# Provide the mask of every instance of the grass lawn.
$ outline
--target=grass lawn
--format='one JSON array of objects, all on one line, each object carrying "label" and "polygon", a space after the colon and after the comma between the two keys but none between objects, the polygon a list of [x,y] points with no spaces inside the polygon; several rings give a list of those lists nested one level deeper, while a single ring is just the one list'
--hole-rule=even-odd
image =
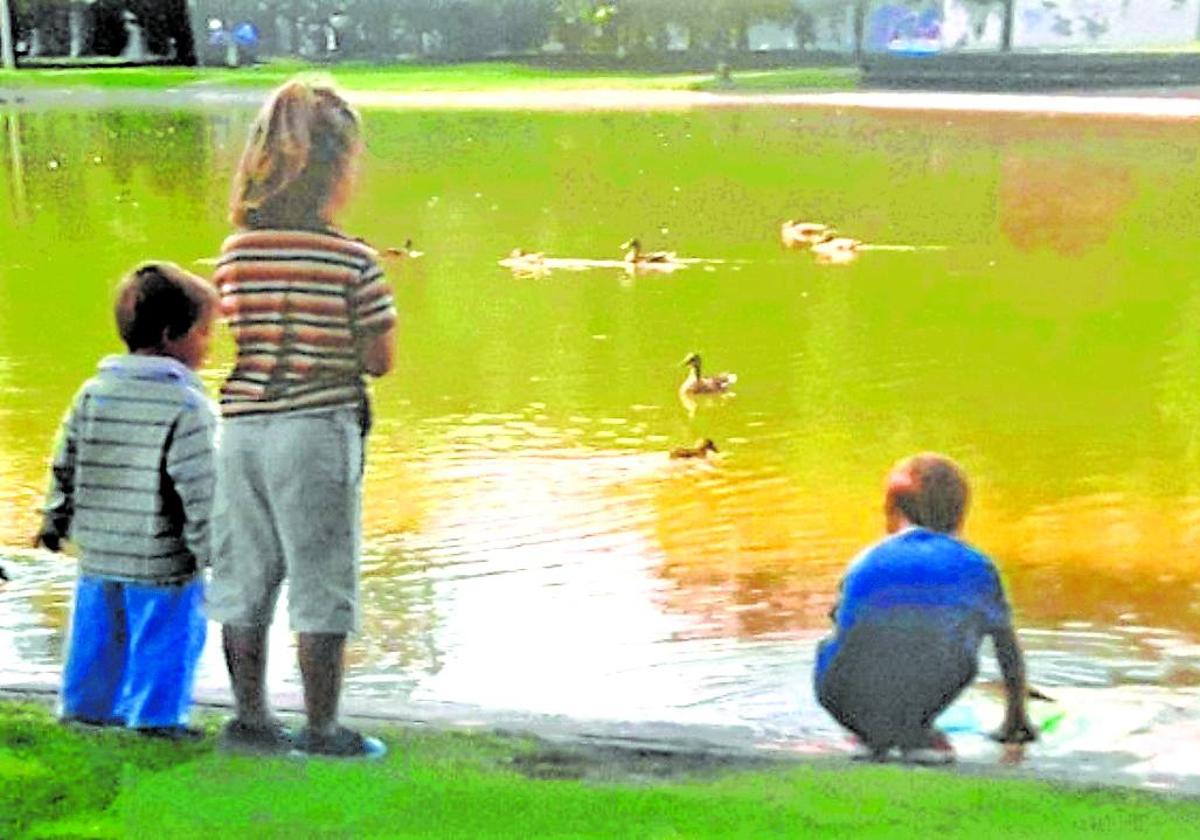
[{"label": "grass lawn", "polygon": [[293,62],[275,62],[239,69],[166,67],[130,68],[31,69],[0,71],[0,89],[17,89],[29,87],[82,87],[116,89],[159,89],[201,86],[269,88],[302,71],[328,72],[343,88],[354,90],[397,91],[485,91],[547,89],[574,90],[596,89],[745,90],[754,92],[823,89],[852,89],[857,83],[858,69],[843,67],[800,68],[783,70],[734,72],[732,85],[719,85],[711,74],[668,74],[561,71],[509,63],[483,63],[437,66],[390,65],[384,66],[350,64],[320,67]]},{"label": "grass lawn", "polygon": [[488,838],[596,837],[600,838],[803,837],[903,838],[918,837],[1195,837],[1200,803],[1121,792],[1077,792],[1031,782],[964,777],[949,773],[892,767],[848,767],[839,763],[781,766],[672,781],[642,777],[596,780],[532,778],[520,771],[545,747],[523,739],[392,729],[380,733],[392,747],[387,759],[373,763],[234,757],[214,753],[211,740],[184,746],[151,742],[123,732],[82,733],[58,726],[44,708],[8,702],[0,705],[0,838],[208,837],[233,838],[385,837]]}]

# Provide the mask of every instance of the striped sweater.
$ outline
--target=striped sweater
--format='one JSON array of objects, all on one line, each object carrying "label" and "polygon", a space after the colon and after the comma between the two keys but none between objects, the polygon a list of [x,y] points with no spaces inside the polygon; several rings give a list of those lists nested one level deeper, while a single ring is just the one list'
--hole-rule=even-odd
[{"label": "striped sweater", "polygon": [[243,230],[226,239],[214,278],[221,295],[221,307],[237,345],[237,360],[221,392],[222,414],[232,416],[364,403],[365,393],[361,349],[371,337],[395,326],[396,314],[390,289],[370,247],[332,231],[280,230]]},{"label": "striped sweater", "polygon": [[81,573],[99,577],[164,585],[186,580],[209,561],[209,520],[213,488],[213,453],[217,414],[197,375],[180,362],[170,357],[128,355],[104,358],[97,374],[80,388],[63,424],[53,458],[51,485],[45,509],[43,533],[73,540],[79,550]]}]

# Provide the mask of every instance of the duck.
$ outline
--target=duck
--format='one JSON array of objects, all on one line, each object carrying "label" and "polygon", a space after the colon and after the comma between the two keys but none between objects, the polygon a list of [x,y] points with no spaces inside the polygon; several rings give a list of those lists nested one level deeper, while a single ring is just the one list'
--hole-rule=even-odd
[{"label": "duck", "polygon": [[809,248],[819,241],[834,234],[833,228],[825,224],[812,222],[798,222],[794,220],[788,220],[782,223],[780,231],[781,244],[789,248]]},{"label": "duck", "polygon": [[733,373],[721,373],[705,377],[701,373],[701,358],[698,353],[692,352],[682,361],[681,366],[690,366],[690,371],[679,387],[680,395],[703,394],[717,394],[726,393],[731,385],[736,383],[738,376]]},{"label": "duck", "polygon": [[405,240],[403,247],[398,248],[393,246],[386,248],[384,252],[386,256],[413,259],[423,256],[424,252],[413,249],[413,240],[409,238]]},{"label": "duck", "polygon": [[622,244],[620,248],[625,251],[624,262],[633,265],[661,265],[674,263],[676,258],[675,252],[661,251],[643,251],[640,242],[636,237]]},{"label": "duck", "polygon": [[546,272],[545,256],[543,252],[533,252],[520,248],[514,248],[505,259],[500,260],[500,265],[511,269],[518,274],[538,274]]},{"label": "duck", "polygon": [[711,438],[704,438],[697,441],[695,447],[681,447],[673,448],[668,455],[672,459],[705,459],[709,452],[716,453],[720,452]]},{"label": "duck", "polygon": [[831,236],[813,244],[811,248],[816,262],[822,265],[848,264],[856,260],[859,254],[859,249],[862,243],[858,240],[847,237]]},{"label": "duck", "polygon": [[841,254],[855,253],[863,243],[859,240],[842,236],[836,236],[831,230],[821,238],[811,244],[811,248],[816,255],[831,256]]}]

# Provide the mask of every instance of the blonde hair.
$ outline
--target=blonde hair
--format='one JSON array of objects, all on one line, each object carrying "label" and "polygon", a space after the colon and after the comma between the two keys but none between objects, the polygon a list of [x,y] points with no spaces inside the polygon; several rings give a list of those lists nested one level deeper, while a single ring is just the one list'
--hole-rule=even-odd
[{"label": "blonde hair", "polygon": [[300,226],[329,225],[333,199],[348,186],[353,158],[361,146],[361,123],[359,115],[328,82],[295,78],[276,90],[256,116],[235,176],[231,199],[231,221],[241,227]]}]

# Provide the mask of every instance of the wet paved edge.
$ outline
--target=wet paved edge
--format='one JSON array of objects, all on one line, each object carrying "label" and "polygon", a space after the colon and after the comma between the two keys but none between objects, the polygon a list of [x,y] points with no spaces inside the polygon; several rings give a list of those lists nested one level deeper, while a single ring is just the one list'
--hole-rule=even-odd
[{"label": "wet paved edge", "polygon": [[[428,727],[441,731],[474,732],[539,739],[542,745],[520,770],[544,777],[613,777],[649,775],[672,777],[727,770],[766,769],[773,765],[809,764],[830,769],[858,766],[846,742],[835,745],[815,734],[783,744],[761,741],[751,727],[653,722],[625,722],[576,719],[564,716],[490,710],[449,703],[402,703],[343,698],[343,719],[362,727]],[[987,756],[978,755],[979,743],[973,743],[964,755],[962,738],[954,739],[960,750],[958,763],[945,768],[912,768],[913,772],[939,771],[1002,779],[1038,780],[1080,789],[1110,788],[1135,789],[1182,797],[1200,796],[1200,777],[1192,773],[1146,773],[1136,767],[1143,759],[1134,753],[1115,750],[1071,754],[1043,755],[1034,747],[1021,764],[1004,763],[1000,746],[989,744]],[[0,684],[0,701],[54,703],[58,687],[47,684]],[[222,716],[232,707],[232,698],[223,692],[206,691],[197,696],[197,713]],[[300,696],[279,697],[275,708],[286,716],[298,718],[304,708]]]}]

